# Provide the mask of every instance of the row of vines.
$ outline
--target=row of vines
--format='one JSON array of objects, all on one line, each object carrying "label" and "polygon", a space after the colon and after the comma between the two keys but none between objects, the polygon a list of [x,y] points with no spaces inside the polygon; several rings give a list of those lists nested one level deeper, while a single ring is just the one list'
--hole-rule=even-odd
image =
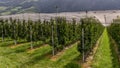
[{"label": "row of vines", "polygon": [[[114,22],[109,26],[107,27],[109,35],[113,38],[111,39],[114,39],[117,44],[120,45],[120,19],[116,19],[112,21]],[[120,46],[118,46],[118,50],[120,51]]]},{"label": "row of vines", "polygon": [[83,62],[84,62],[86,58],[87,58],[90,53],[90,51],[91,53],[93,48],[94,48],[97,41],[99,39],[103,32],[104,28],[104,26],[98,21],[94,19],[90,18],[84,18],[86,19],[81,19],[81,26],[82,30],[81,30],[83,35],[81,35],[81,39],[80,40],[81,42],[78,47],[79,50],[82,54],[83,58]]},{"label": "row of vines", "polygon": [[48,20],[41,21],[41,20],[34,21],[30,20],[26,21],[27,20],[11,19],[13,18],[5,19],[0,19],[0,37],[2,37],[2,41],[4,41],[4,38],[9,38],[15,41],[15,46],[19,40],[23,40],[27,42],[31,42],[42,41],[49,44],[53,47],[53,55],[55,55],[57,51],[58,52],[61,51],[65,47],[71,43],[76,41],[80,40],[81,43],[79,43],[78,47],[78,51],[79,49],[80,53],[84,53],[85,57],[87,57],[92,50],[96,42],[102,33],[104,28],[102,24],[98,21],[96,19],[90,18],[84,18],[79,22],[78,22],[74,19],[71,20],[73,21],[67,21],[66,18],[62,17],[57,17],[53,19],[51,18],[48,22]]},{"label": "row of vines", "polygon": [[70,43],[79,39],[81,35],[81,26],[79,22],[78,24],[74,18],[71,22],[69,22],[65,19],[67,18],[62,17],[58,17],[54,19],[50,19],[50,21],[45,20],[43,21],[39,20],[37,21],[27,20],[29,21],[24,20],[14,19],[11,18],[7,19],[0,19],[0,37],[2,37],[2,41],[4,41],[4,37],[5,39],[6,37],[11,39],[15,41],[15,46],[19,40],[23,40],[27,42],[31,42],[42,41],[45,43],[48,43],[53,46],[54,53],[55,52],[56,52],[63,49],[66,45]]}]

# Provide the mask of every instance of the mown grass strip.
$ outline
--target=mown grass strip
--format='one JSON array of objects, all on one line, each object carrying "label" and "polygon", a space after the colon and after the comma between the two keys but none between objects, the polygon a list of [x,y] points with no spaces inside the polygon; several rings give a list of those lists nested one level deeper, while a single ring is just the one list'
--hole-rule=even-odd
[{"label": "mown grass strip", "polygon": [[102,39],[101,38],[101,42],[97,51],[93,60],[92,68],[114,68],[113,65],[113,61],[112,60],[113,58],[112,53],[110,47],[109,37],[108,36],[107,31],[105,28]]},{"label": "mown grass strip", "polygon": [[[39,62],[40,61],[44,61],[42,62],[41,63],[45,62],[46,60],[43,59],[45,58],[47,54],[51,54],[52,52],[52,47],[48,45],[44,46],[40,46],[42,47],[38,48],[34,51],[30,53],[29,54],[30,59],[25,62],[22,66],[22,68],[26,67],[25,68],[29,67],[27,68],[32,67],[34,68],[33,65],[36,64],[40,63]],[[39,66],[40,65],[42,64],[39,64]],[[51,63],[50,61],[49,63]],[[46,64],[47,63],[45,63],[45,64]],[[42,66],[40,66],[40,67],[41,67]],[[31,65],[32,65],[32,66],[31,66]]]},{"label": "mown grass strip", "polygon": [[0,56],[0,68],[17,68],[16,65],[17,67],[17,62],[14,61],[6,57],[2,56]]},{"label": "mown grass strip", "polygon": [[[11,46],[15,46],[15,42],[12,40],[10,41],[8,41],[0,42],[0,47],[4,47]],[[17,44],[25,43],[27,41],[22,40],[19,40],[18,42],[17,40]]]},{"label": "mown grass strip", "polygon": [[[3,42],[9,41],[13,40],[10,38],[4,38]],[[2,38],[0,36],[0,42],[2,42]]]},{"label": "mown grass strip", "polygon": [[77,49],[77,44],[79,43],[75,43],[73,46],[73,47],[70,48],[64,52],[62,56],[60,56],[56,62],[56,66],[57,65],[61,68],[68,64],[69,63],[73,60],[77,58],[79,55],[80,57],[80,54]]},{"label": "mown grass strip", "polygon": [[30,57],[31,57],[30,61],[26,64],[23,65],[26,66],[22,68],[63,68],[70,63],[80,56],[80,54],[77,49],[77,43],[75,44],[73,44],[72,47],[71,47],[68,49],[63,52],[65,53],[62,53],[62,55],[58,57],[59,58],[55,61],[51,61],[51,59],[47,57],[49,56],[47,55],[46,57],[46,54],[53,54],[52,53],[52,47],[51,46],[47,46],[41,47],[33,52]]},{"label": "mown grass strip", "polygon": [[[25,43],[27,44],[22,44],[22,45],[17,47],[14,49],[17,53],[22,52],[24,52],[31,48],[31,43]],[[40,46],[44,43],[42,41],[38,41],[38,42],[33,43],[33,47]]]}]

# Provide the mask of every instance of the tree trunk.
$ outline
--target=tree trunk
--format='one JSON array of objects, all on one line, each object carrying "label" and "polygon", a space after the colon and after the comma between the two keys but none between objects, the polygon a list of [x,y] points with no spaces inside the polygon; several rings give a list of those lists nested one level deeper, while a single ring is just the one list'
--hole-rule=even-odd
[{"label": "tree trunk", "polygon": [[52,54],[54,57],[55,53],[54,42],[54,35],[53,31],[54,29],[52,24]]},{"label": "tree trunk", "polygon": [[32,25],[30,25],[30,33],[31,45],[31,49],[33,49],[33,41],[32,38],[33,40],[32,33],[33,35],[32,30]]},{"label": "tree trunk", "polygon": [[33,48],[33,42],[31,40],[31,51]]},{"label": "tree trunk", "polygon": [[2,42],[4,42],[4,23],[2,26]]},{"label": "tree trunk", "polygon": [[14,40],[15,45],[17,45],[17,40]]},{"label": "tree trunk", "polygon": [[84,47],[84,28],[82,28],[82,47],[83,51],[82,56],[83,64],[85,62],[85,58]]}]

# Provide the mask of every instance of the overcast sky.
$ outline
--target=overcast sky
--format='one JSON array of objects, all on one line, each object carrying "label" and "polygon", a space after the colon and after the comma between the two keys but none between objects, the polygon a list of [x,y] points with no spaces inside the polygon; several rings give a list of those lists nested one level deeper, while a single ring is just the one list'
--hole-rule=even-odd
[{"label": "overcast sky", "polygon": [[[59,12],[62,11],[64,12],[67,11],[65,12],[74,11],[89,10],[106,10],[111,9],[112,10],[116,9],[120,9],[120,0],[33,0],[35,1],[31,0],[26,0],[27,1],[34,1],[32,2],[28,2],[24,4],[26,5],[21,5],[22,7],[29,6],[34,6],[38,11],[43,12],[55,12],[55,6],[58,6],[59,10]],[[14,3],[16,5],[20,5],[18,3],[25,1],[25,0],[0,0],[0,2],[10,1],[14,1],[15,2],[10,2],[10,6],[11,4],[13,7]]]},{"label": "overcast sky", "polygon": [[107,9],[105,10],[110,9],[120,9],[120,0],[41,0],[40,4],[41,8],[40,6],[41,10],[46,11],[51,11],[51,12],[55,9],[53,8],[56,4],[58,6],[60,11],[73,11],[88,10],[103,10]]}]

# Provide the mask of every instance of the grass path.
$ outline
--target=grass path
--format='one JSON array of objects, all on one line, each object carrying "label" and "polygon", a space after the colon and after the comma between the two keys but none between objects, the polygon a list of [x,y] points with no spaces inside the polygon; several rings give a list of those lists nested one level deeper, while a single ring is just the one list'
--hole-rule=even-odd
[{"label": "grass path", "polygon": [[101,38],[101,42],[97,51],[93,60],[92,68],[116,68],[118,67],[114,67],[113,63],[117,63],[115,62],[113,62],[113,58],[114,58],[112,54],[111,46],[109,45],[111,45],[109,39],[108,34],[106,29],[105,28],[102,39]]},{"label": "grass path", "polygon": [[56,54],[56,55],[51,57],[50,59],[53,61],[57,61],[59,57],[63,55],[64,53],[64,52],[73,47],[74,44],[79,44],[77,43],[81,41],[79,41],[75,42],[75,43],[70,45],[66,47],[64,48],[66,49],[64,49]]},{"label": "grass path", "polygon": [[[70,48],[66,49],[59,57],[58,56],[56,61],[51,61],[49,56],[47,55],[51,54],[52,50],[51,46],[48,45],[39,47],[39,48],[34,49],[29,51],[27,50],[30,45],[29,43],[23,43],[25,44],[21,44],[21,45],[14,48],[6,47],[8,46],[4,47],[0,47],[0,62],[3,62],[1,63],[0,64],[0,68],[8,68],[6,67],[13,68],[64,68],[64,66],[65,66],[72,62],[78,58],[80,54],[77,50],[77,43],[73,44]],[[34,45],[36,46],[42,43],[43,42],[40,42],[38,43]],[[1,44],[4,46],[4,44],[2,43],[0,43]],[[77,64],[76,62],[75,64]]]},{"label": "grass path", "polygon": [[[36,63],[35,64],[31,63],[32,64],[28,63],[28,65],[24,64],[26,65],[22,68],[64,68],[64,66],[65,66],[71,62],[72,62],[77,58],[78,58],[80,54],[77,50],[77,43],[76,43],[72,45],[73,46],[63,52],[61,56],[60,54],[59,58],[58,56],[56,61],[53,61],[49,58],[44,56],[44,58],[42,55],[41,60],[39,56],[37,60],[39,61],[37,62],[36,62],[34,58],[33,61],[35,61]],[[36,56],[38,56],[33,54],[32,53],[33,57]],[[41,52],[37,51],[40,53],[34,52],[37,53],[39,55]],[[48,49],[47,47],[46,49]],[[40,50],[41,50],[41,49],[40,48]]]}]

